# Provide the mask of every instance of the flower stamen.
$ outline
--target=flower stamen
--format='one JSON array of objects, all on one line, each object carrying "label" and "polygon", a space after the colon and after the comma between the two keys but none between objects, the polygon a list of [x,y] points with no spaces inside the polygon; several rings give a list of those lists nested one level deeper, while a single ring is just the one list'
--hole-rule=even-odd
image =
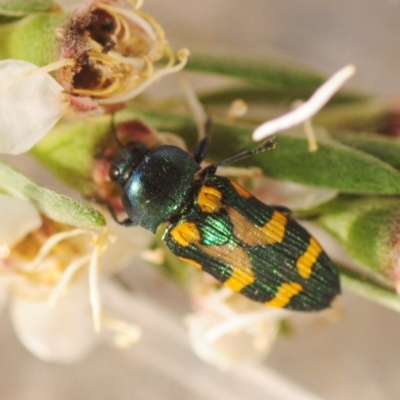
[{"label": "flower stamen", "polygon": [[97,8],[105,11],[111,15],[115,19],[119,18],[125,29],[129,32],[129,27],[125,19],[118,16],[120,15],[125,16],[131,21],[138,25],[152,40],[156,41],[157,38],[150,24],[149,24],[140,16],[139,18],[139,13],[135,13],[123,8],[119,8],[109,5],[110,4],[99,3]]},{"label": "flower stamen", "polygon": [[95,238],[95,242],[93,243],[94,249],[91,258],[89,268],[89,293],[93,319],[94,329],[96,332],[100,332],[101,328],[101,314],[102,310],[99,283],[99,275],[100,265],[99,260],[101,255],[106,249],[108,245],[107,241],[109,237],[108,234],[109,233],[107,228],[105,228],[100,235]]},{"label": "flower stamen", "polygon": [[98,99],[99,104],[111,104],[123,102],[128,100],[136,96],[142,92],[153,83],[158,80],[162,77],[169,74],[182,70],[186,64],[189,55],[189,51],[187,49],[183,49],[178,53],[179,63],[170,68],[166,68],[159,70],[155,71],[154,74],[141,84],[135,87],[129,91],[122,94],[121,95],[106,99]]},{"label": "flower stamen", "polygon": [[125,321],[115,318],[109,314],[103,311],[102,319],[102,323],[104,327],[109,329],[115,332],[116,334],[114,341],[117,346],[121,348],[126,348],[139,340],[141,336],[141,330],[136,326]]},{"label": "flower stamen", "polygon": [[90,255],[86,255],[79,258],[71,263],[66,269],[62,275],[57,285],[51,294],[48,300],[48,307],[54,307],[67,287],[78,270],[90,260],[91,256]]},{"label": "flower stamen", "polygon": [[5,243],[0,245],[0,258],[6,259],[5,258],[9,257],[11,251],[9,246]]},{"label": "flower stamen", "polygon": [[280,131],[285,130],[300,124],[314,116],[330,99],[344,84],[349,78],[353,76],[356,71],[354,65],[348,65],[337,72],[315,91],[313,95],[299,107],[294,110],[275,119],[268,121],[256,128],[252,135],[254,140],[258,141],[266,138]]},{"label": "flower stamen", "polygon": [[190,110],[196,124],[198,135],[198,139],[199,141],[206,136],[206,128],[208,117],[205,111],[203,106],[199,100],[194,89],[193,88],[185,77],[181,77],[180,81],[180,85],[185,97],[188,106]]},{"label": "flower stamen", "polygon": [[129,0],[130,4],[131,2],[132,7],[136,9],[140,9],[144,2],[144,0],[137,0],[139,1],[133,0]]},{"label": "flower stamen", "polygon": [[42,67],[33,68],[32,70],[26,71],[23,72],[14,76],[1,86],[0,87],[0,96],[2,95],[15,84],[20,81],[36,75],[47,73],[63,68],[67,66],[73,66],[75,62],[73,59],[64,59],[59,61],[52,63]]},{"label": "flower stamen", "polygon": [[247,329],[257,323],[264,322],[274,322],[279,320],[288,315],[288,311],[280,309],[276,310],[266,309],[262,310],[256,312],[248,313],[241,315],[236,313],[236,316],[229,318],[207,330],[204,335],[204,339],[209,343],[213,343],[225,335],[240,330]]},{"label": "flower stamen", "polygon": [[49,256],[50,252],[54,249],[57,244],[66,239],[74,237],[80,235],[87,234],[96,235],[93,231],[82,229],[73,229],[71,230],[59,232],[50,236],[42,246],[39,251],[35,258],[29,265],[28,271],[35,271],[33,270],[42,271],[43,267],[39,268],[38,265],[45,265],[43,262],[45,258]]},{"label": "flower stamen", "polygon": [[308,145],[310,153],[318,150],[318,145],[312,123],[311,119],[307,119],[309,120],[304,121],[304,128],[307,140],[308,140]]},{"label": "flower stamen", "polygon": [[94,329],[96,332],[100,332],[101,328],[101,299],[99,285],[99,259],[101,251],[101,247],[97,245],[94,249],[91,258],[89,268],[89,292],[90,302],[92,310]]}]

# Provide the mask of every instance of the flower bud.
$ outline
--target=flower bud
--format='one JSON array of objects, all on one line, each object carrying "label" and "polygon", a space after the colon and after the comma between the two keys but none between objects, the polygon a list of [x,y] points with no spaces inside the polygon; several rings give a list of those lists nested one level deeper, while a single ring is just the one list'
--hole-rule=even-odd
[{"label": "flower bud", "polygon": [[398,199],[372,197],[368,198],[348,197],[343,196],[322,207],[323,213],[318,220],[319,224],[335,236],[344,246],[348,253],[367,268],[395,283],[400,291],[400,212]]}]

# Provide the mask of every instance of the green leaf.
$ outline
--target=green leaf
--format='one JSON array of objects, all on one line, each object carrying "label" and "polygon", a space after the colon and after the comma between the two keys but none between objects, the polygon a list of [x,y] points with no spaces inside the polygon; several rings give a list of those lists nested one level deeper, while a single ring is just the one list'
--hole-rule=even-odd
[{"label": "green leaf", "polygon": [[362,274],[358,273],[347,268],[336,264],[339,269],[341,277],[341,281],[345,287],[349,289],[363,297],[382,305],[395,311],[400,312],[400,297],[393,288],[390,288],[378,283]]},{"label": "green leaf", "polygon": [[[288,96],[292,95],[292,100],[305,99],[309,97],[327,78],[323,75],[313,72],[302,67],[290,64],[285,64],[263,59],[251,59],[247,57],[238,57],[206,54],[199,54],[193,53],[189,58],[187,69],[205,73],[209,73],[241,79],[255,85],[255,93],[260,90],[268,90]],[[364,100],[368,97],[358,93],[347,91],[342,91],[335,97],[337,101],[349,102]]]},{"label": "green leaf", "polygon": [[53,12],[61,9],[56,3],[51,0],[0,0],[0,14],[10,16],[19,16],[31,14],[36,13]]},{"label": "green leaf", "polygon": [[249,87],[245,87],[231,87],[226,89],[214,91],[200,92],[198,96],[201,103],[206,106],[211,105],[225,104],[226,105],[230,104],[233,100],[240,99],[248,103],[279,105],[281,104],[290,105],[294,101],[304,96],[304,91],[293,86],[289,91],[285,88],[279,88]]},{"label": "green leaf", "polygon": [[334,139],[352,148],[357,149],[374,156],[389,164],[395,168],[400,170],[400,138],[396,137],[389,137],[372,133],[352,132],[345,132],[331,132]]},{"label": "green leaf", "polygon": [[61,12],[48,15],[44,14],[33,15],[23,19],[17,23],[1,26],[0,31],[0,55],[2,58],[23,59],[39,66],[43,66],[59,60],[60,42],[56,35],[56,29],[62,27],[71,16],[69,12]]},{"label": "green leaf", "polygon": [[16,16],[8,16],[0,14],[0,26],[3,25],[7,25],[20,19],[22,17]]},{"label": "green leaf", "polygon": [[300,183],[339,190],[344,193],[363,194],[400,194],[400,173],[390,165],[366,153],[343,145],[333,140],[318,140],[318,150],[314,152],[309,152],[307,140],[303,137],[295,136],[288,134],[279,134],[277,148],[268,154],[260,155],[255,158],[255,165],[261,166],[266,174],[278,179],[289,180]]},{"label": "green leaf", "polygon": [[0,161],[0,187],[8,193],[17,197],[30,200],[43,214],[56,221],[77,227],[86,228],[93,228],[100,227],[105,225],[105,220],[101,213],[91,207],[36,184],[23,175],[17,172],[6,164]]},{"label": "green leaf", "polygon": [[336,104],[330,107],[324,107],[318,114],[314,116],[312,121],[315,126],[321,126],[332,131],[374,132],[381,128],[382,128],[382,121],[384,121],[389,109],[380,102],[373,99],[368,101],[348,104]]},{"label": "green leaf", "polygon": [[[271,106],[284,106],[290,108],[296,100],[309,98],[314,91],[307,91],[305,92],[303,88],[299,88],[295,86],[291,87],[275,87],[269,86],[265,87],[259,86],[244,86],[235,87],[237,86],[221,90],[204,92],[199,92],[198,96],[201,103],[206,106],[223,104],[228,105],[233,101],[237,99],[241,99],[250,105],[253,104]],[[328,108],[341,104],[348,104],[351,102],[360,102],[360,98],[355,96],[349,96],[335,96],[327,105]]]},{"label": "green leaf", "polygon": [[394,261],[393,253],[397,254],[396,245],[399,239],[399,227],[400,216],[399,201],[398,197],[370,196],[342,196],[337,198],[314,209],[309,210],[310,214],[318,215],[317,223],[332,234],[340,241],[351,256],[369,269],[386,277],[394,277]]},{"label": "green leaf", "polygon": [[72,187],[78,190],[85,196],[91,196],[93,192],[91,177],[92,172],[91,170],[95,153],[95,149],[101,139],[110,129],[110,116],[102,116],[88,119],[80,119],[72,121],[62,121],[31,150],[32,155],[36,158],[58,177]]}]

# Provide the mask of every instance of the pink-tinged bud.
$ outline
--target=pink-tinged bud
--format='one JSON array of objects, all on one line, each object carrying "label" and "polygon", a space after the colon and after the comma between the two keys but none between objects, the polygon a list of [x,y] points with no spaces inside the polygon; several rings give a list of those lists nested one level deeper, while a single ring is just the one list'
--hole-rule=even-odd
[{"label": "pink-tinged bud", "polygon": [[398,199],[373,197],[367,198],[341,197],[322,207],[323,213],[318,222],[335,236],[345,247],[348,253],[356,260],[373,272],[379,274],[390,282],[396,285],[398,291],[400,294],[400,211]]}]

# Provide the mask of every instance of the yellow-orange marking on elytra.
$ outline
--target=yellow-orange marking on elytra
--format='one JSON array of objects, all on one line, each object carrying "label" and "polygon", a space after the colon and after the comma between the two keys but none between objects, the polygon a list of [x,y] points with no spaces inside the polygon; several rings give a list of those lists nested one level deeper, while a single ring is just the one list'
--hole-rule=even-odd
[{"label": "yellow-orange marking on elytra", "polygon": [[247,199],[248,198],[252,197],[252,194],[246,189],[242,186],[240,185],[236,182],[232,180],[230,180],[231,185],[232,185],[235,190],[239,195],[240,196]]},{"label": "yellow-orange marking on elytra", "polygon": [[199,263],[191,259],[182,257],[179,257],[179,259],[195,267],[196,268],[201,270],[202,269],[202,265]]},{"label": "yellow-orange marking on elytra", "polygon": [[239,239],[241,243],[251,246],[261,245],[264,244],[268,244],[268,240],[267,236],[251,223],[248,219],[235,209],[232,207],[226,207],[226,210],[231,221],[233,226],[233,232],[235,236]]},{"label": "yellow-orange marking on elytra", "polygon": [[265,301],[265,305],[274,307],[281,308],[285,307],[290,301],[292,297],[298,294],[304,288],[300,284],[295,282],[290,283],[283,283],[279,288],[274,298],[266,302]]},{"label": "yellow-orange marking on elytra", "polygon": [[173,228],[170,232],[171,235],[180,246],[186,247],[194,243],[198,243],[201,237],[198,229],[195,223],[186,221],[179,225]]},{"label": "yellow-orange marking on elytra", "polygon": [[274,211],[272,217],[263,227],[259,228],[268,236],[269,240],[269,244],[278,243],[282,242],[285,232],[287,221],[287,217],[278,211]]},{"label": "yellow-orange marking on elytra", "polygon": [[217,189],[213,187],[204,185],[202,186],[198,195],[198,204],[202,212],[207,213],[212,213],[220,211],[221,205],[222,193]]},{"label": "yellow-orange marking on elytra", "polygon": [[284,236],[287,219],[284,215],[276,211],[275,210],[269,222],[262,227],[258,227],[251,223],[248,219],[235,209],[232,207],[226,207],[226,210],[229,216],[233,226],[233,232],[238,239],[244,244],[249,246],[268,245],[281,242]]},{"label": "yellow-orange marking on elytra", "polygon": [[309,278],[312,272],[312,269],[318,257],[322,253],[322,249],[318,242],[313,238],[311,236],[309,245],[303,255],[298,258],[296,265],[299,275],[305,279]]},{"label": "yellow-orange marking on elytra", "polygon": [[230,258],[237,261],[233,262],[231,260],[232,273],[230,278],[223,283],[232,290],[236,292],[240,292],[243,288],[251,284],[255,281],[255,278],[250,259],[244,249],[236,248]]},{"label": "yellow-orange marking on elytra", "polygon": [[230,266],[232,270],[231,276],[223,283],[233,291],[238,292],[248,285],[252,284],[255,280],[254,274],[250,258],[246,251],[242,248],[238,247],[233,247],[229,244],[218,246],[208,246],[196,244],[197,247],[206,254],[223,262]]}]

